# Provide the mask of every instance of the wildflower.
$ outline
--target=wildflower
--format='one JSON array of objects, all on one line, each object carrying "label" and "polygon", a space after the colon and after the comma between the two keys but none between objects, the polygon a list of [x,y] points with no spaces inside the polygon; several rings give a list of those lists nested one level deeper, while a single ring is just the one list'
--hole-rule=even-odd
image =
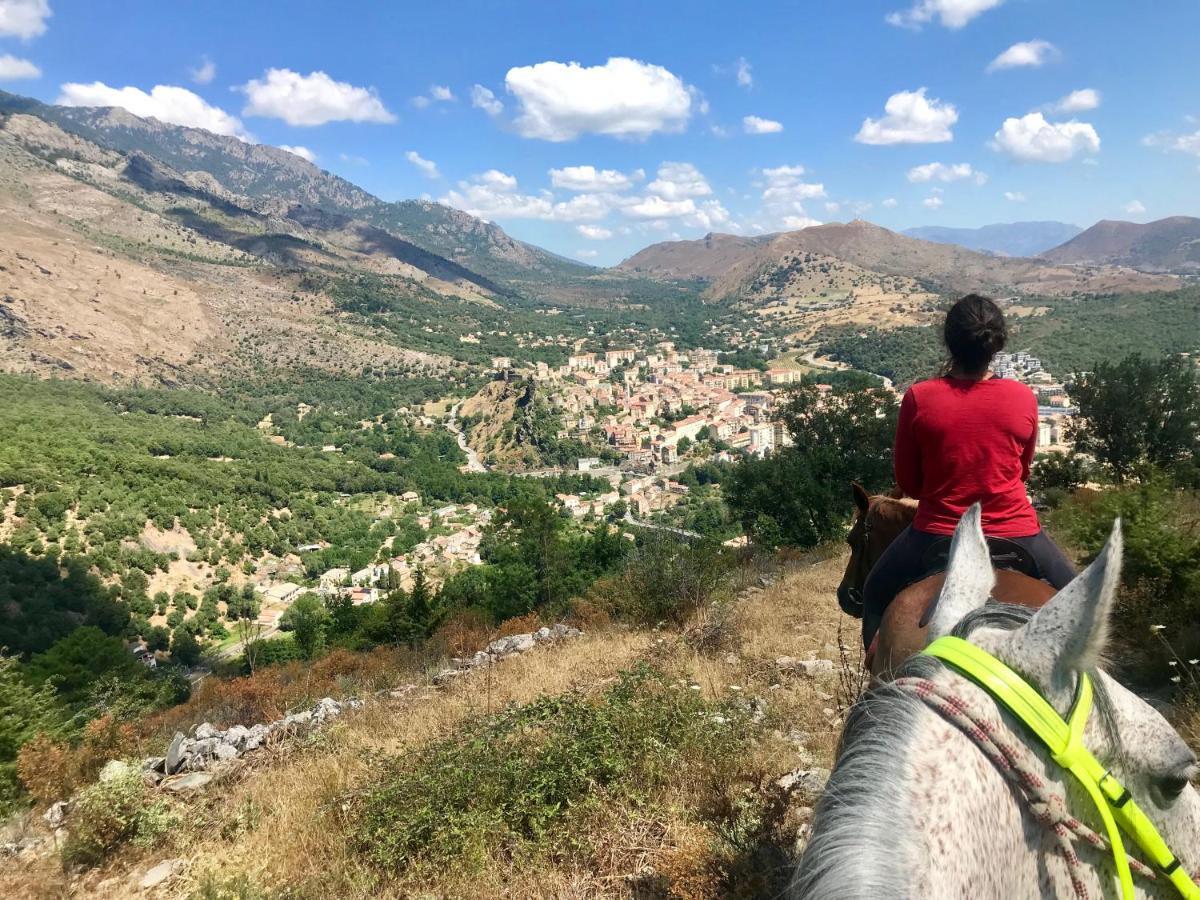
[{"label": "wildflower", "polygon": [[1174,683],[1180,683],[1182,679],[1181,676],[1173,676],[1170,680]]},{"label": "wildflower", "polygon": [[1189,659],[1189,664],[1194,666],[1200,664],[1200,659]]},{"label": "wildflower", "polygon": [[1166,626],[1161,624],[1151,626],[1150,630],[1155,633],[1160,632],[1166,629]]},{"label": "wildflower", "polygon": [[729,690],[737,692],[741,691],[742,687],[735,685],[729,685]]},{"label": "wildflower", "polygon": [[1173,660],[1167,661],[1169,666],[1173,667],[1177,666],[1177,661]]}]

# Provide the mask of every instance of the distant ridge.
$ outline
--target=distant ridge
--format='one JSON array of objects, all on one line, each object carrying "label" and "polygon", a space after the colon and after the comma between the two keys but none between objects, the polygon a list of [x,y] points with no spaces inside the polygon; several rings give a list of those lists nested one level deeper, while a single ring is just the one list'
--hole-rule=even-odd
[{"label": "distant ridge", "polygon": [[795,266],[798,258],[810,255],[830,257],[877,275],[915,279],[931,289],[949,292],[975,290],[993,293],[1058,294],[1082,292],[1167,289],[1169,280],[1111,270],[1091,271],[1055,265],[1044,259],[1006,258],[910,237],[860,219],[847,223],[832,223],[761,237],[710,234],[701,240],[666,242],[650,246],[621,263],[618,268],[661,279],[698,278],[710,282],[709,297],[761,300],[754,285],[787,279],[786,270]]},{"label": "distant ridge", "polygon": [[1041,253],[1044,259],[1061,263],[1122,265],[1150,272],[1200,273],[1200,217],[1174,216],[1143,224],[1114,220],[1103,220],[1062,245]]},{"label": "distant ridge", "polygon": [[1022,257],[1036,256],[1071,239],[1083,231],[1079,226],[1056,221],[1028,221],[1022,222],[991,224],[976,228],[956,228],[937,226],[916,227],[903,230],[902,234],[931,242],[957,245],[971,250],[1005,256]]}]

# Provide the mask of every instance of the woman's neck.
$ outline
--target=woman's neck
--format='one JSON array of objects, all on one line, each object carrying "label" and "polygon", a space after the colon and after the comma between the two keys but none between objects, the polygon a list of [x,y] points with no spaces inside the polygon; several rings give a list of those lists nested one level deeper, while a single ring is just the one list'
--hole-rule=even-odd
[{"label": "woman's neck", "polygon": [[987,380],[993,377],[990,367],[986,367],[982,370],[975,372],[966,371],[957,364],[953,364],[948,374],[951,378],[970,381],[980,381]]}]

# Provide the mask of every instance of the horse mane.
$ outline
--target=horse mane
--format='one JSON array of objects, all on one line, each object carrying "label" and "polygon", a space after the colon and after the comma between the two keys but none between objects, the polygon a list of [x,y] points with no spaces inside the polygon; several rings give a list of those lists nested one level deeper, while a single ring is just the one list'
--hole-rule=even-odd
[{"label": "horse mane", "polygon": [[[887,681],[867,691],[851,708],[842,734],[834,769],[815,811],[814,822],[820,822],[804,852],[789,891],[793,900],[862,900],[915,896],[917,886],[909,882],[915,866],[896,852],[896,833],[920,828],[920,823],[911,821],[911,799],[917,774],[909,763],[909,748],[919,731],[924,717],[934,715],[922,700]],[[1031,609],[991,601],[966,616],[952,632],[963,639],[980,627],[1014,630],[1026,623],[1034,613]],[[933,656],[917,655],[902,663],[895,676],[932,679],[945,670],[944,664]],[[1106,727],[1115,732],[1111,701],[1102,679],[1093,677],[1097,711]],[[876,848],[876,852],[863,854],[863,847]]]},{"label": "horse mane", "polygon": [[914,518],[918,505],[918,501],[912,498],[886,495],[877,495],[870,498],[870,509],[873,515],[878,517],[882,521],[907,524]]}]

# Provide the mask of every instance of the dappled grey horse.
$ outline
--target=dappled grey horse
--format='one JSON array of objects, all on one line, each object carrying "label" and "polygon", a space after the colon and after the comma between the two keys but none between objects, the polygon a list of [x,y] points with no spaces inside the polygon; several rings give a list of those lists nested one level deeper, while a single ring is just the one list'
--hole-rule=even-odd
[{"label": "dappled grey horse", "polygon": [[[935,658],[919,655],[900,668],[896,681],[880,685],[864,695],[849,715],[835,769],[816,811],[812,834],[792,884],[793,896],[817,900],[917,898],[982,898],[1119,897],[1114,865],[1096,809],[1081,788],[989,693]],[[1099,558],[1039,611],[988,602],[995,578],[975,507],[964,516],[954,536],[946,578],[929,626],[929,640],[951,633],[971,641],[1021,674],[1065,717],[1072,706],[1080,673],[1088,672],[1095,685],[1096,706],[1084,733],[1084,744],[1130,792],[1189,873],[1200,874],[1200,796],[1190,782],[1197,776],[1197,756],[1156,710],[1099,670],[1118,584],[1122,550],[1119,521]],[[1134,866],[1138,897],[1180,896],[1165,879]],[[962,716],[947,716],[927,700],[933,694]],[[991,756],[982,748],[985,742],[1006,752]]]}]

